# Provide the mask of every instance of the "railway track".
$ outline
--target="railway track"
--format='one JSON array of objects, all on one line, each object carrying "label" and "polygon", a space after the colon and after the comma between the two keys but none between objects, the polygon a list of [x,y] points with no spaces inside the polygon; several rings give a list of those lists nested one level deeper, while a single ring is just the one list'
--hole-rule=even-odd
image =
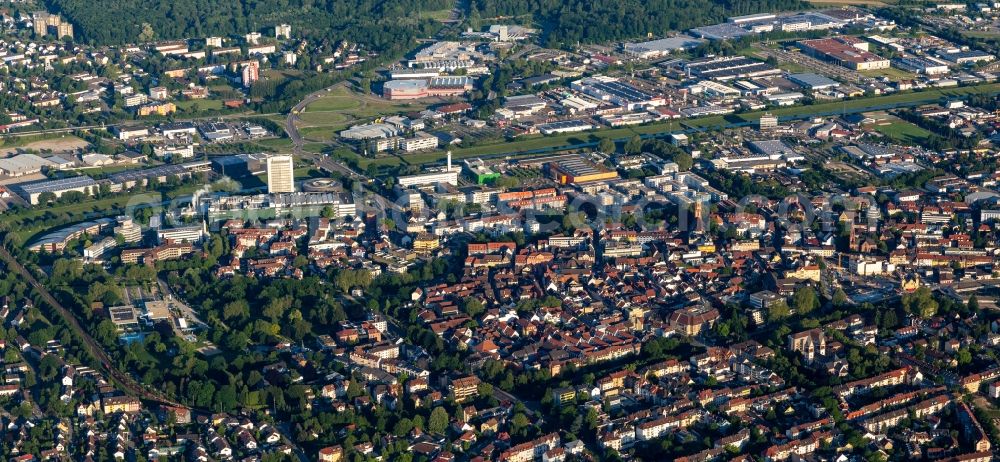
[{"label": "railway track", "polygon": [[52,309],[56,311],[81,340],[84,347],[91,356],[97,359],[103,372],[127,394],[145,401],[166,404],[172,406],[186,406],[176,402],[157,391],[144,387],[130,375],[114,366],[111,359],[100,345],[79,323],[76,317],[59,302],[54,297],[26,268],[11,255],[7,249],[0,247],[0,259],[7,264],[9,269],[21,275],[24,279]]}]

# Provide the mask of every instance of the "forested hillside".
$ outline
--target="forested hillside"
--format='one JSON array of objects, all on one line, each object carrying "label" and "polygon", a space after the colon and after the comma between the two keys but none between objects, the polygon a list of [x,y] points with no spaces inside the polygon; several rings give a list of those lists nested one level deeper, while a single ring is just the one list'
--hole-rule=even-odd
[{"label": "forested hillside", "polygon": [[471,0],[473,10],[469,13],[473,17],[481,17],[485,21],[498,16],[519,16],[530,15],[545,31],[546,45],[553,46],[583,42],[601,42],[629,38],[639,38],[647,35],[662,36],[665,32],[686,29],[724,20],[728,16],[770,11],[786,10],[807,7],[800,0]]},{"label": "forested hillside", "polygon": [[219,36],[263,30],[280,23],[292,24],[297,33],[315,39],[343,39],[366,44],[383,53],[412,48],[411,40],[416,34],[427,35],[437,24],[429,19],[420,20],[415,12],[443,10],[454,6],[453,0],[47,0],[49,9],[60,12],[71,20],[84,41],[97,44],[121,44],[143,40]]}]

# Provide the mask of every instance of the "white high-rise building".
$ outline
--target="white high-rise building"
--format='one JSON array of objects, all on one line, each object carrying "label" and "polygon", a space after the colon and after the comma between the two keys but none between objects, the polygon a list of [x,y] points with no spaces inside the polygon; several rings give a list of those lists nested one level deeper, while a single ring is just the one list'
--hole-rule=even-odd
[{"label": "white high-rise building", "polygon": [[275,39],[290,39],[291,33],[291,26],[287,24],[282,24],[275,26]]},{"label": "white high-rise building", "polygon": [[288,155],[271,156],[267,160],[267,167],[268,189],[268,193],[288,193],[295,192],[294,183],[294,162],[292,156]]},{"label": "white high-rise building", "polygon": [[142,241],[142,228],[129,216],[119,216],[117,219],[117,225],[114,229],[114,233],[117,235],[121,235],[126,243],[134,243]]}]

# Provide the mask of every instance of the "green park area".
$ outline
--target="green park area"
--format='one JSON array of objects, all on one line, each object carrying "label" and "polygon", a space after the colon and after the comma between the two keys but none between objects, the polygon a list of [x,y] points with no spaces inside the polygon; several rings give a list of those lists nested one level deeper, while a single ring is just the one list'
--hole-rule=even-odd
[{"label": "green park area", "polygon": [[180,100],[175,103],[179,110],[187,112],[197,112],[209,110],[221,110],[224,108],[222,99],[212,98],[200,99]]}]

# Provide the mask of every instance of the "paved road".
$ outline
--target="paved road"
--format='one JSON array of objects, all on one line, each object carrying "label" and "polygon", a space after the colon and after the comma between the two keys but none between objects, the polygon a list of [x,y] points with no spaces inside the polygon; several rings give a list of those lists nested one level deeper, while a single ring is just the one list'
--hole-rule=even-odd
[{"label": "paved road", "polygon": [[295,123],[301,121],[299,114],[310,104],[319,99],[333,89],[337,87],[346,85],[346,82],[340,82],[332,86],[309,94],[289,111],[285,123],[285,129],[289,137],[293,143],[294,154],[301,155],[304,142]]}]

